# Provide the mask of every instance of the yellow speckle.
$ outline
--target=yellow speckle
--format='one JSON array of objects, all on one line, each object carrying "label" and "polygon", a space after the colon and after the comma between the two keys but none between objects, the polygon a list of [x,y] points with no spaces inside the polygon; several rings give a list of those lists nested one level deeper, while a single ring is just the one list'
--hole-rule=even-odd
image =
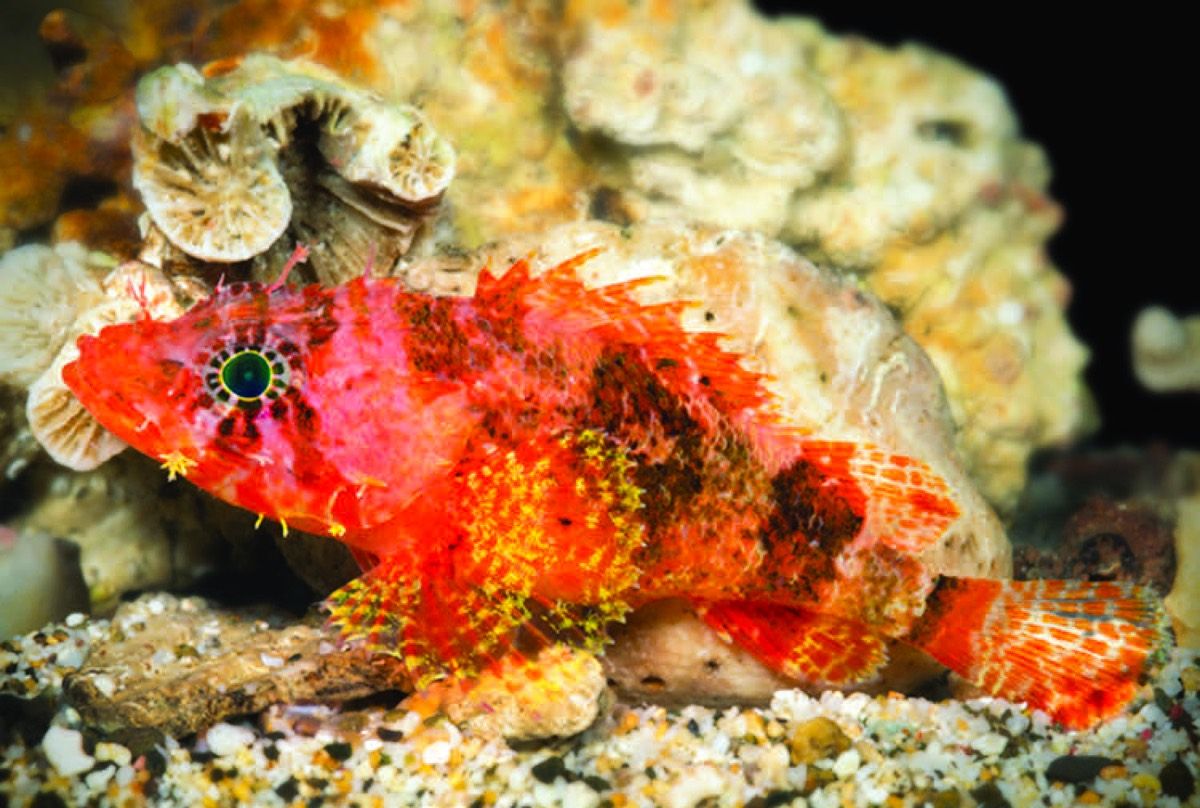
[{"label": "yellow speckle", "polygon": [[289,533],[288,524],[287,526],[286,520],[281,518],[279,521],[281,526],[283,536],[287,537]]},{"label": "yellow speckle", "polygon": [[254,529],[257,530],[261,525],[266,515],[259,513],[254,524]]},{"label": "yellow speckle", "polygon": [[345,535],[346,529],[344,525],[334,522],[336,523],[331,523],[328,529],[330,536],[337,538]]},{"label": "yellow speckle", "polygon": [[186,477],[193,466],[198,465],[197,461],[191,459],[187,457],[178,450],[174,450],[169,453],[161,457],[162,462],[161,467],[168,472],[168,481],[174,481],[177,477]]}]

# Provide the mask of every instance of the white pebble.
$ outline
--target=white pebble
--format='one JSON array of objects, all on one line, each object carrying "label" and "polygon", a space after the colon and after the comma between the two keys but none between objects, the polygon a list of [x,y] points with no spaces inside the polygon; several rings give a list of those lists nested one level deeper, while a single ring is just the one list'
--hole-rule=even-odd
[{"label": "white pebble", "polygon": [[283,658],[262,652],[260,654],[260,658],[263,664],[269,668],[276,668],[281,667],[284,663]]},{"label": "white pebble", "polygon": [[115,777],[115,781],[118,786],[123,787],[131,783],[135,776],[135,772],[132,766],[122,766],[117,771]]},{"label": "white pebble", "polygon": [[42,741],[43,750],[49,762],[61,775],[70,776],[78,774],[91,768],[95,763],[95,759],[83,750],[83,736],[77,731],[59,726],[52,726],[46,733]]},{"label": "white pebble", "polygon": [[861,764],[861,759],[857,749],[849,749],[839,755],[834,764],[832,771],[839,778],[845,778],[855,773],[859,768]]},{"label": "white pebble", "polygon": [[1007,745],[1007,739],[996,733],[986,733],[974,739],[971,743],[975,750],[986,756],[993,756],[1001,754]]},{"label": "white pebble", "polygon": [[252,743],[255,738],[254,732],[248,728],[219,722],[208,730],[205,737],[210,750],[213,754],[223,757],[233,754]]},{"label": "white pebble", "polygon": [[106,697],[112,697],[115,691],[116,687],[114,680],[109,675],[98,675],[92,678],[92,682],[96,689]]},{"label": "white pebble", "polygon": [[561,804],[566,808],[595,808],[599,802],[599,795],[590,787],[582,782],[576,781],[567,785],[562,796]]},{"label": "white pebble", "polygon": [[690,768],[682,772],[679,781],[666,793],[664,803],[671,808],[690,808],[709,798],[718,797],[725,789],[725,783],[718,773],[708,766]]},{"label": "white pebble", "polygon": [[93,791],[99,791],[105,788],[116,772],[118,768],[111,766],[105,766],[92,772],[85,776],[84,780],[89,789]]},{"label": "white pebble", "polygon": [[85,615],[78,612],[74,612],[66,617],[65,624],[69,627],[77,627],[83,623],[86,619]]},{"label": "white pebble", "polygon": [[451,748],[449,743],[445,741],[437,741],[428,745],[423,752],[422,759],[426,765],[435,766],[445,765],[449,761]]},{"label": "white pebble", "polygon": [[110,761],[115,763],[119,766],[130,764],[132,759],[131,752],[127,747],[116,743],[106,742],[100,742],[96,744],[95,755],[96,759],[100,761]]},{"label": "white pebble", "polygon": [[148,608],[151,614],[156,615],[161,615],[164,611],[165,607],[162,601],[158,600],[151,600],[148,605]]}]

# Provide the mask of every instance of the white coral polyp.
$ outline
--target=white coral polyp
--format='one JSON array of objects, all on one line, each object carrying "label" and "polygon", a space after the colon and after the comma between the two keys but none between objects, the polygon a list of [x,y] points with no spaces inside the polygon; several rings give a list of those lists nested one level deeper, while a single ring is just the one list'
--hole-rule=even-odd
[{"label": "white coral polyp", "polygon": [[133,181],[155,224],[177,248],[200,260],[227,262],[244,261],[266,250],[285,230],[293,213],[290,193],[278,168],[271,142],[245,112],[235,112],[225,132],[215,132],[199,127],[177,144],[162,141],[145,132],[135,140]]},{"label": "white coral polyp", "polygon": [[38,245],[19,246],[0,257],[0,380],[23,388],[31,385],[53,360],[79,312],[103,299],[100,286],[86,267],[87,255],[83,247],[73,242],[52,248]]},{"label": "white coral polyp", "polygon": [[434,202],[446,189],[454,177],[456,157],[451,145],[414,108],[364,102],[361,108],[346,113],[323,133],[320,143],[321,152],[342,177],[355,185],[381,189],[403,203],[418,205]]},{"label": "white coral polyp", "polygon": [[81,334],[97,334],[104,326],[132,320],[140,311],[138,304],[128,299],[108,300],[79,316],[69,338],[51,364],[30,386],[26,406],[31,432],[51,457],[60,464],[77,471],[90,471],[125,449],[127,445],[103,427],[83,406],[62,379],[62,369],[80,356],[76,341]]}]

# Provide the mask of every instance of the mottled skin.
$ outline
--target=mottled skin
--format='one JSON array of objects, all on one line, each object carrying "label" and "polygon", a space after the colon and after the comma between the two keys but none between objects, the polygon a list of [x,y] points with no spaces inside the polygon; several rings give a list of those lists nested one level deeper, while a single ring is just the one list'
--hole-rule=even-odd
[{"label": "mottled skin", "polygon": [[[940,578],[919,563],[917,553],[938,539],[959,513],[943,482],[921,462],[860,444],[818,440],[785,423],[760,380],[719,347],[718,335],[683,332],[678,322],[684,303],[642,307],[628,293],[641,282],[588,290],[574,278],[584,254],[533,280],[520,262],[499,279],[485,271],[474,298],[440,298],[407,292],[396,282],[361,279],[334,289],[233,284],[172,323],[142,320],[79,339],[81,358],[64,370],[64,379],[103,424],[132,445],[229,502],[303,530],[332,536],[350,545],[369,572],[329,599],[332,620],[346,637],[401,658],[420,683],[449,674],[470,677],[523,642],[559,639],[599,649],[606,625],[632,607],[667,597],[686,597],[712,626],[780,672],[809,682],[842,684],[869,679],[886,659],[884,638],[907,639],[998,693],[1033,700],[1065,723],[1081,725],[1111,714],[1128,702],[1145,659],[1162,642],[1158,606],[1139,590],[1076,590],[1034,591],[1019,584]],[[261,353],[274,367],[272,386],[260,397],[239,400],[221,381],[224,361],[246,349]],[[1003,645],[1038,642],[1037,652],[1062,661],[1060,675],[1003,660]],[[1097,625],[1105,630],[1090,682],[1079,682],[1081,643],[1094,641]],[[1044,634],[1046,609],[1066,624],[1057,637]]]}]

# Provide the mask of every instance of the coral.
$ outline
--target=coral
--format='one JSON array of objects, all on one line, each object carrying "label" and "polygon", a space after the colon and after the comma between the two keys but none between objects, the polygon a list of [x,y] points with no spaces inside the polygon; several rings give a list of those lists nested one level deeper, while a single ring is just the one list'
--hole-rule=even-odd
[{"label": "coral", "polygon": [[26,414],[32,432],[47,453],[59,464],[78,471],[92,470],[125,449],[127,445],[100,425],[80,403],[62,381],[61,370],[80,355],[74,340],[81,334],[95,334],[104,326],[133,320],[139,312],[136,304],[129,300],[114,299],[88,309],[75,322],[69,332],[71,336],[50,365],[28,388]]},{"label": "coral", "polygon": [[1142,310],[1135,321],[1132,331],[1132,349],[1135,374],[1142,385],[1155,392],[1200,391],[1200,315],[1179,318],[1163,307],[1152,306]]},{"label": "coral", "polygon": [[75,341],[81,334],[95,334],[106,325],[134,320],[143,310],[153,316],[169,320],[183,312],[172,285],[159,270],[138,262],[125,262],[99,280],[99,272],[111,266],[111,259],[102,254],[88,253],[79,244],[62,244],[53,249],[33,245],[12,251],[0,261],[0,274],[8,283],[0,304],[0,343],[7,349],[0,363],[0,378],[26,390],[26,422],[32,435],[58,463],[77,470],[91,470],[122,450],[126,445],[104,430],[73,396],[62,381],[61,369],[79,356]]},{"label": "coral", "polygon": [[317,278],[329,284],[346,280],[374,258],[386,267],[408,248],[427,211],[436,204],[454,175],[455,152],[411,106],[386,103],[313,64],[258,55],[222,67],[207,79],[187,64],[159,69],[142,79],[138,88],[138,111],[142,126],[134,144],[134,182],[154,224],[178,250],[198,261],[233,263],[255,258],[259,272],[273,264],[279,249],[290,249],[290,241],[312,244],[310,263]]},{"label": "coral", "polygon": [[565,110],[578,129],[621,145],[610,166],[601,161],[601,170],[628,173],[638,218],[667,216],[777,234],[785,222],[790,198],[830,173],[843,158],[848,146],[841,113],[807,63],[806,54],[785,28],[769,27],[747,7],[729,2],[659,12],[630,9],[627,17],[588,14],[585,8],[574,9],[576,24],[568,35],[563,78]]},{"label": "coral", "polygon": [[54,248],[38,245],[29,245],[14,249],[0,256],[0,381],[20,387],[27,387],[48,367],[67,339],[69,330],[80,313],[103,300],[96,264],[80,244],[63,244]]},{"label": "coral", "polygon": [[246,260],[266,250],[284,232],[292,213],[291,198],[267,141],[248,114],[231,114],[216,131],[200,125],[176,142],[152,139],[145,134],[135,142],[133,180],[153,221],[174,245],[193,257],[208,261],[231,262]]}]

